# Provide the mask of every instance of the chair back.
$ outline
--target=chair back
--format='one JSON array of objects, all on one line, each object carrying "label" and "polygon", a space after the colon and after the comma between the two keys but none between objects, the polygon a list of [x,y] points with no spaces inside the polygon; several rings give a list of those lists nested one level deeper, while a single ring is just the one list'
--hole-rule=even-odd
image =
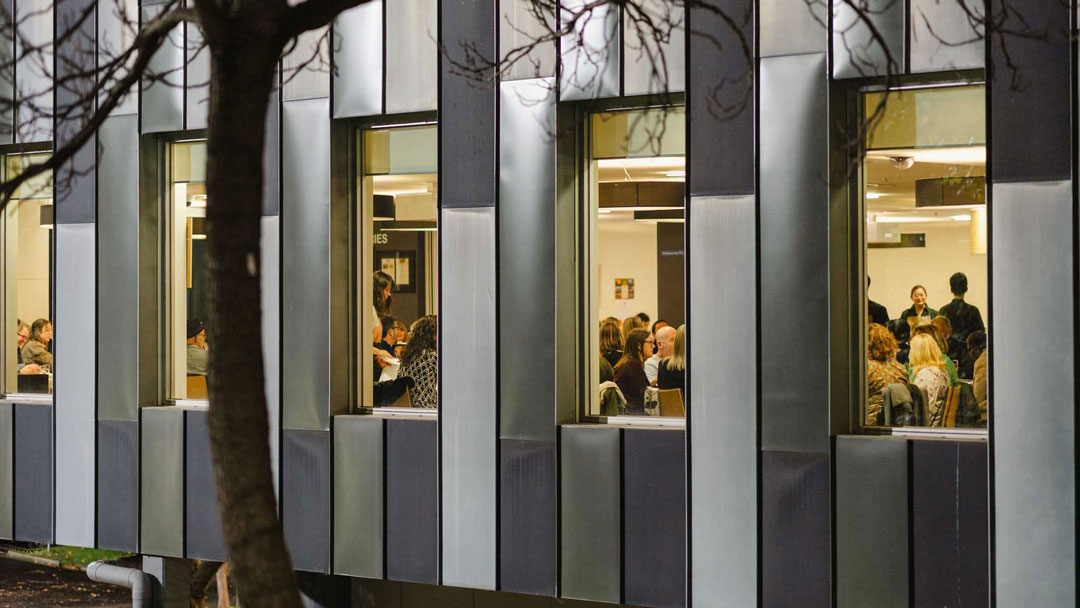
[{"label": "chair back", "polygon": [[205,375],[190,375],[186,377],[186,399],[208,399],[208,389]]},{"label": "chair back", "polygon": [[959,409],[961,394],[961,386],[950,386],[947,390],[946,397],[941,417],[942,421],[941,426],[947,428],[955,428],[957,416]]},{"label": "chair back", "polygon": [[394,402],[389,405],[389,407],[398,408],[409,408],[413,407],[412,405],[409,389],[406,385],[404,392]]},{"label": "chair back", "polygon": [[685,417],[685,411],[681,391],[679,388],[673,389],[658,390],[659,404],[659,415],[665,417]]}]

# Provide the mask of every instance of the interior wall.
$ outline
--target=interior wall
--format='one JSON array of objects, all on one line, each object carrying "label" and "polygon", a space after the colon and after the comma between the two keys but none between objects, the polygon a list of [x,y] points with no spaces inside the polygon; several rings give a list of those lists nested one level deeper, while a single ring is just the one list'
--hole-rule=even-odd
[{"label": "interior wall", "polygon": [[52,200],[23,200],[18,202],[18,240],[17,281],[17,317],[28,324],[39,318],[50,318],[49,307],[49,242],[51,231],[40,227],[40,205],[51,204]]},{"label": "interior wall", "polygon": [[968,276],[969,290],[965,301],[980,308],[985,323],[987,316],[987,255],[971,255],[970,246],[970,222],[957,222],[953,224],[911,224],[904,227],[903,233],[926,233],[925,248],[876,248],[867,250],[866,262],[867,270],[872,280],[869,297],[887,308],[890,318],[897,318],[901,312],[911,306],[910,291],[915,284],[925,285],[928,295],[928,305],[938,310],[952,299],[948,278],[957,271],[963,272]]},{"label": "interior wall", "polygon": [[[597,247],[599,292],[599,315],[601,319],[612,316],[622,319],[640,312],[646,312],[652,320],[657,318],[658,299],[657,288],[657,233],[656,224],[631,221],[606,221],[601,219],[598,224],[599,247]],[[634,299],[616,300],[615,295],[615,278],[634,278]]]}]

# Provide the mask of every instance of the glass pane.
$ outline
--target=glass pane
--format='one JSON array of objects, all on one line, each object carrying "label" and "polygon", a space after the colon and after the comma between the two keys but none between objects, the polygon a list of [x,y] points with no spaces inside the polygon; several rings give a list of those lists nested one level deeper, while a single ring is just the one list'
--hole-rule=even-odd
[{"label": "glass pane", "polygon": [[645,158],[674,155],[681,156],[685,154],[685,109],[680,107],[631,111],[599,113],[592,115],[591,128],[591,155],[593,159],[638,157]]},{"label": "glass pane", "polygon": [[358,240],[356,265],[366,271],[357,273],[358,351],[356,376],[359,384],[358,401],[362,407],[404,407],[436,409],[438,394],[437,307],[438,297],[437,126],[427,125],[362,131],[358,206],[356,215]]},{"label": "glass pane", "polygon": [[[51,393],[53,365],[53,327],[50,320],[51,302],[53,205],[52,196],[52,172],[31,179],[19,187],[3,214],[4,261],[3,304],[5,324],[12,329],[6,340],[4,363],[4,393]],[[28,166],[46,161],[50,156],[45,154],[7,155],[4,160],[5,177],[9,179],[17,175]]]},{"label": "glass pane", "polygon": [[868,294],[866,321],[866,402],[861,415],[866,426],[986,427],[986,399],[987,221],[986,205],[985,88],[981,86],[956,86],[866,94],[863,100],[866,114],[881,116],[872,129],[864,157],[863,202],[865,213],[865,263]]}]

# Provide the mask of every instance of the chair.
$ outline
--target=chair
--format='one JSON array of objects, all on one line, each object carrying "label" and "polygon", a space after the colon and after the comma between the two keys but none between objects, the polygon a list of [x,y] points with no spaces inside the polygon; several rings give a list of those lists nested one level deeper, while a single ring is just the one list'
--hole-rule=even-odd
[{"label": "chair", "polygon": [[412,406],[409,388],[406,386],[403,393],[395,401],[391,403],[388,407],[399,408],[411,408]]},{"label": "chair", "polygon": [[947,390],[946,397],[941,418],[942,422],[941,426],[947,428],[954,428],[956,425],[956,420],[961,398],[961,386],[950,386]]},{"label": "chair", "polygon": [[681,390],[677,388],[675,389],[658,390],[659,404],[659,415],[663,417],[685,417],[685,410],[682,397]]},{"label": "chair", "polygon": [[208,399],[208,389],[205,375],[187,375],[186,399]]}]

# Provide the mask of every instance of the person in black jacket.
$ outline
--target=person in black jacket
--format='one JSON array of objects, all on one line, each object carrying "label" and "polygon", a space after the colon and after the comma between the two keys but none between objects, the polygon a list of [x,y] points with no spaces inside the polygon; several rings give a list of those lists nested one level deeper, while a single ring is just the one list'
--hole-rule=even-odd
[{"label": "person in black jacket", "polygon": [[[889,316],[886,307],[868,298],[868,304],[867,308],[870,323],[876,323],[883,326],[888,326],[889,320]],[[868,291],[871,284],[871,279],[868,275],[867,280],[867,289]]]},{"label": "person in black jacket", "polygon": [[684,323],[678,328],[674,340],[672,355],[663,359],[658,367],[657,385],[662,390],[679,389],[682,396],[685,396],[685,380],[686,354],[685,343],[686,327]]},{"label": "person in black jacket", "polygon": [[949,345],[948,355],[959,362],[958,369],[961,378],[971,378],[973,373],[974,361],[970,356],[966,344],[968,336],[976,332],[985,332],[985,327],[981,314],[977,307],[966,302],[965,297],[968,290],[968,279],[963,272],[956,272],[950,278],[950,288],[953,295],[953,300],[940,309],[940,314],[948,318],[952,327],[952,333],[949,339]]}]

